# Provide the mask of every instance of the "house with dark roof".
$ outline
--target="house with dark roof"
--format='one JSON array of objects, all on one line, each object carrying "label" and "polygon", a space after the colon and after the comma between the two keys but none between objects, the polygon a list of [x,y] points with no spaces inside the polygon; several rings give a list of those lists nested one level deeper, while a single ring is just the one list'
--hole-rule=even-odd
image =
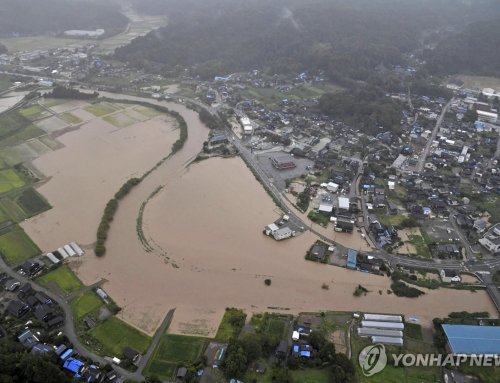
[{"label": "house with dark roof", "polygon": [[25,315],[30,310],[29,306],[24,303],[17,300],[14,300],[10,301],[7,307],[7,312],[11,315],[17,318],[19,318]]},{"label": "house with dark roof", "polygon": [[284,359],[288,353],[288,342],[284,340],[281,340],[276,349],[275,352],[276,357]]},{"label": "house with dark roof", "polygon": [[32,330],[26,330],[17,337],[18,341],[25,346],[30,348],[37,344],[38,344],[39,341],[37,337],[30,331]]},{"label": "house with dark roof", "polygon": [[326,255],[326,251],[327,249],[325,245],[317,244],[315,244],[311,250],[310,255],[311,258],[319,262],[323,262],[325,259]]},{"label": "house with dark roof", "polygon": [[56,328],[64,324],[64,317],[60,315],[58,315],[52,318],[47,321],[47,324],[50,329]]},{"label": "house with dark roof", "polygon": [[49,353],[54,351],[53,348],[53,346],[39,343],[32,347],[31,353],[36,354],[49,354]]},{"label": "house with dark roof", "polygon": [[3,288],[8,291],[15,291],[21,284],[20,282],[13,278],[8,278],[3,280]]},{"label": "house with dark roof", "polygon": [[37,291],[34,296],[41,304],[52,304],[52,302],[51,298],[44,293],[45,292]]},{"label": "house with dark roof", "polygon": [[133,363],[136,363],[140,357],[140,356],[139,352],[129,347],[127,347],[123,349],[123,353],[122,351],[124,357]]},{"label": "house with dark roof", "polygon": [[54,311],[48,306],[44,304],[43,304],[36,307],[33,313],[35,317],[37,320],[46,322],[51,319],[54,315]]},{"label": "house with dark roof", "polygon": [[27,261],[21,265],[20,270],[23,274],[30,276],[32,276],[39,272],[43,267],[43,265],[37,262]]}]

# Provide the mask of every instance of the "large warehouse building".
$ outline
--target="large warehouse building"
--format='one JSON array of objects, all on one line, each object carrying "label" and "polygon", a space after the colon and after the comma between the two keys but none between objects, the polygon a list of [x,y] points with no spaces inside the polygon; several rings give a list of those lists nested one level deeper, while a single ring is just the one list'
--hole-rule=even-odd
[{"label": "large warehouse building", "polygon": [[500,355],[500,327],[494,326],[462,325],[457,325],[443,324],[442,327],[447,338],[449,351],[454,354],[468,355],[479,354],[489,354]]}]

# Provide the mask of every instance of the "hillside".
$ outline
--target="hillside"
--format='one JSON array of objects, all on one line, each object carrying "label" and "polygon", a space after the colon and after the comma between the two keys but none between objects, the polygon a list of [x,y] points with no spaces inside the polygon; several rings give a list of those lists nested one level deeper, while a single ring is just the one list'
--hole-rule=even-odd
[{"label": "hillside", "polygon": [[354,0],[349,2],[325,0],[304,1],[290,0],[275,1],[251,0],[244,2],[224,0],[199,1],[191,0],[147,0],[134,3],[141,12],[152,13],[168,13],[170,22],[168,26],[136,40],[116,52],[116,58],[143,67],[168,71],[174,69],[180,71],[187,67],[195,67],[194,73],[206,77],[235,71],[263,68],[272,73],[294,72],[311,69],[321,69],[327,72],[330,78],[337,81],[345,79],[364,80],[377,64],[393,65],[403,63],[403,53],[411,52],[420,46],[423,31],[444,27],[455,27],[472,20],[481,19],[490,15],[498,8],[492,0],[478,0],[483,4],[482,13],[467,3],[448,0],[410,2],[401,0]]},{"label": "hillside", "polygon": [[498,19],[474,23],[470,25],[461,33],[450,37],[439,44],[435,50],[426,52],[426,57],[428,61],[428,67],[430,71],[440,74],[470,74],[500,77],[500,51],[498,48],[500,45],[500,17]]},{"label": "hillside", "polygon": [[107,2],[92,0],[76,0],[72,1],[64,0],[1,0],[0,5],[0,36],[4,37],[50,33],[59,33],[71,29],[105,29],[107,33],[115,33],[125,28],[128,23],[127,17],[120,13],[118,7],[111,2]]}]

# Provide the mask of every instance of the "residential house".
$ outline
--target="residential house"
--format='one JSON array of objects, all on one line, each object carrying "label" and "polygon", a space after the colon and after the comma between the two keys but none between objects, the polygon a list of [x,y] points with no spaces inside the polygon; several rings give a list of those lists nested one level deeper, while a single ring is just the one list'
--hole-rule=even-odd
[{"label": "residential house", "polygon": [[37,344],[40,340],[30,331],[32,330],[26,330],[17,337],[18,341],[26,347],[30,348]]},{"label": "residential house", "polygon": [[484,238],[479,239],[479,243],[484,247],[491,252],[495,254],[500,252],[500,223],[497,223],[488,230],[483,237]]},{"label": "residential house", "polygon": [[347,268],[355,270],[357,269],[357,258],[358,252],[352,249],[348,249],[347,256]]},{"label": "residential house", "polygon": [[19,318],[23,316],[30,310],[29,306],[17,300],[13,300],[11,301],[10,301],[7,307],[7,312],[11,315],[17,318]]},{"label": "residential house", "polygon": [[321,262],[325,261],[327,247],[325,245],[317,244],[315,245],[314,245],[310,253],[310,257],[315,260],[319,262]]},{"label": "residential house", "polygon": [[127,359],[133,363],[136,363],[140,357],[140,356],[139,352],[129,347],[127,347],[123,349],[123,356]]},{"label": "residential house", "polygon": [[441,269],[440,271],[440,275],[441,279],[444,283],[461,282],[461,279],[457,271],[453,270],[445,269]]}]

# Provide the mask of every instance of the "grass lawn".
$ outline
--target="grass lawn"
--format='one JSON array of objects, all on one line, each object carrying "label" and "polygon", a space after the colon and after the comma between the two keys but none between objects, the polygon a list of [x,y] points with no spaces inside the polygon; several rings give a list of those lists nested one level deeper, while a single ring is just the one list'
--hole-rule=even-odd
[{"label": "grass lawn", "polygon": [[416,234],[410,235],[407,237],[411,240],[410,241],[414,246],[416,250],[418,255],[422,257],[430,258],[431,256],[430,249],[429,251],[428,244],[430,239],[429,235],[425,232],[425,235],[421,228],[420,231],[421,235]]},{"label": "grass lawn", "polygon": [[220,325],[219,326],[215,339],[224,342],[228,342],[231,338],[236,337],[239,333],[245,322],[246,314],[242,310],[233,308],[226,309],[226,310]]},{"label": "grass lawn", "polygon": [[25,183],[13,169],[6,169],[4,170],[0,170],[0,194],[19,188],[25,185]]},{"label": "grass lawn", "polygon": [[385,225],[388,225],[399,226],[407,217],[403,215],[386,215],[380,214],[376,216],[379,218],[379,222]]},{"label": "grass lawn", "polygon": [[82,318],[86,315],[92,312],[98,308],[103,305],[103,301],[98,297],[96,293],[92,291],[89,291],[73,299],[70,303],[73,312],[77,320]]},{"label": "grass lawn", "polygon": [[480,378],[481,382],[486,383],[498,383],[500,380],[500,367],[487,367],[467,366],[463,365],[459,367],[459,370],[467,374],[476,376]]},{"label": "grass lawn", "polygon": [[206,338],[169,334],[165,334],[160,341],[145,371],[145,375],[151,374],[155,374],[161,379],[172,379],[175,371],[178,365],[183,362],[196,360],[203,352],[206,342]]},{"label": "grass lawn", "polygon": [[80,290],[84,286],[80,280],[76,276],[71,269],[66,265],[64,265],[44,275],[37,279],[38,283],[49,288],[55,287],[61,290],[64,294],[68,295],[76,291]]},{"label": "grass lawn", "polygon": [[151,340],[150,337],[115,317],[111,317],[89,331],[89,334],[101,344],[103,354],[110,356],[116,356],[121,357],[124,347],[130,347],[142,354],[146,351]]},{"label": "grass lawn", "polygon": [[471,203],[476,206],[480,209],[488,211],[491,215],[490,220],[489,218],[490,223],[494,224],[500,222],[500,196],[493,194],[486,195],[474,196],[474,198],[471,198]]},{"label": "grass lawn", "polygon": [[404,332],[406,336],[414,339],[421,340],[422,340],[422,336],[421,325],[414,323],[405,323],[405,327]]},{"label": "grass lawn", "polygon": [[308,215],[308,218],[312,221],[324,227],[327,227],[330,221],[330,217],[320,212],[318,212],[311,210]]},{"label": "grass lawn", "polygon": [[40,250],[34,242],[29,237],[20,226],[14,226],[10,231],[0,236],[0,249],[7,264],[12,265],[20,264],[26,260],[40,254]]},{"label": "grass lawn", "polygon": [[34,188],[29,188],[25,190],[18,196],[16,201],[21,208],[29,215],[27,216],[32,216],[47,210],[51,207],[48,203]]},{"label": "grass lawn", "polygon": [[302,383],[327,383],[331,382],[329,373],[327,370],[317,369],[307,369],[303,370],[299,370],[291,371],[291,374],[294,380],[294,381]]},{"label": "grass lawn", "polygon": [[93,104],[85,106],[84,109],[88,112],[93,114],[98,117],[106,115],[112,113],[116,111],[117,110],[110,105],[106,103],[96,103],[98,104]]}]

